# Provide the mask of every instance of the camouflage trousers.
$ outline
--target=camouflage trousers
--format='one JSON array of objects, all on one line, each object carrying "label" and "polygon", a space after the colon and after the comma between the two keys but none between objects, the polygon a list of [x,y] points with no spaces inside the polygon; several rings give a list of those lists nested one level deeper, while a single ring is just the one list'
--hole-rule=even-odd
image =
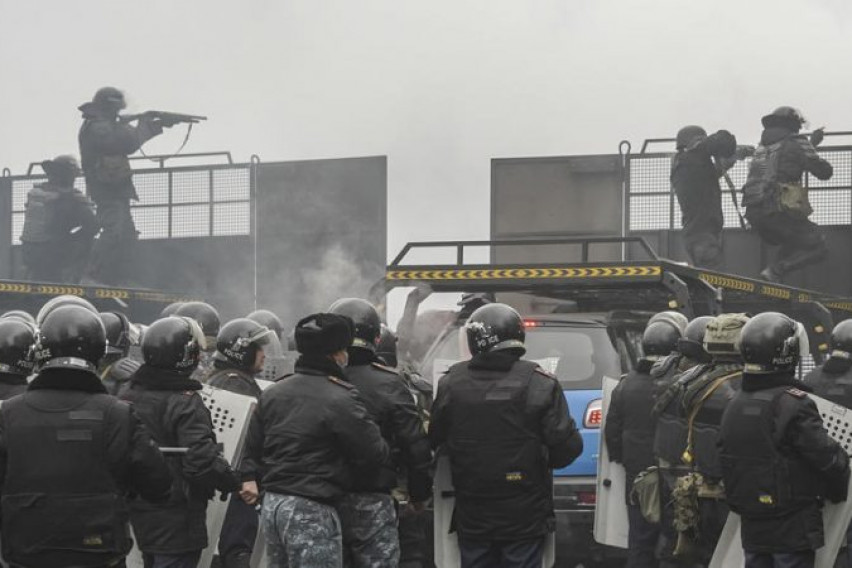
[{"label": "camouflage trousers", "polygon": [[341,568],[343,564],[342,538],[339,518],[334,508],[305,498],[271,493],[265,493],[263,500],[261,523],[267,543],[268,568]]},{"label": "camouflage trousers", "polygon": [[375,493],[352,493],[342,498],[337,506],[342,526],[344,550],[344,565],[348,568],[395,568],[399,565],[400,549],[396,508],[393,497],[389,494]]}]

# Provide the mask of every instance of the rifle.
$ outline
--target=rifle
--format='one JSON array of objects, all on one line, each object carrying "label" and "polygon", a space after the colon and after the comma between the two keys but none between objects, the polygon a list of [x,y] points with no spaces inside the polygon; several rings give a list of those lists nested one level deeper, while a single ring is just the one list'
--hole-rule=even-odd
[{"label": "rifle", "polygon": [[166,123],[176,124],[183,123],[196,124],[202,121],[206,121],[208,117],[204,116],[176,113],[163,111],[152,110],[136,114],[120,115],[119,119],[123,122],[132,122],[143,118],[156,119]]}]

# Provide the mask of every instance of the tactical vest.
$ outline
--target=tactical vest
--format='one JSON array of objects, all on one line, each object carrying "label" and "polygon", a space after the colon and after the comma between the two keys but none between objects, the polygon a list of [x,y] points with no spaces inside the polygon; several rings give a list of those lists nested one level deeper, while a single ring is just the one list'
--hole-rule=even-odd
[{"label": "tactical vest", "polygon": [[783,140],[769,146],[759,145],[756,150],[749,167],[747,180],[743,187],[742,205],[747,207],[762,204],[768,199],[773,198],[777,190],[778,160]]},{"label": "tactical vest", "polygon": [[784,413],[795,411],[793,395],[787,393],[788,387],[784,386],[755,392],[741,392],[731,403],[720,431],[724,441],[720,456],[725,483],[727,500],[733,510],[746,517],[753,518],[767,518],[779,516],[798,510],[815,502],[824,492],[824,483],[820,476],[800,460],[792,459],[784,455],[779,448],[781,432],[776,431],[776,417]]},{"label": "tactical vest", "polygon": [[[78,403],[63,411],[41,411],[39,403],[47,391],[30,391],[22,396],[3,402],[1,411],[7,454],[7,466],[2,495],[3,548],[6,561],[26,566],[50,567],[57,555],[78,553],[92,554],[94,558],[104,558],[103,563],[122,557],[130,551],[132,544],[129,531],[129,515],[122,491],[110,471],[116,456],[109,456],[107,444],[112,433],[106,428],[105,419],[110,414],[128,422],[131,416],[126,406],[107,395],[80,395]],[[55,568],[68,566],[67,560]],[[69,399],[73,396],[82,393],[68,393]]]},{"label": "tactical vest", "polygon": [[53,191],[45,190],[42,185],[34,187],[28,194],[27,199],[24,226],[20,238],[22,242],[48,242],[55,239],[58,209],[59,194]]},{"label": "tactical vest", "polygon": [[453,427],[447,444],[449,451],[455,489],[460,498],[495,500],[524,496],[537,502],[544,508],[550,503],[551,484],[546,455],[536,419],[526,412],[528,388],[538,365],[525,361],[517,361],[509,372],[469,368],[468,364],[459,364],[452,367],[444,381],[452,381]]},{"label": "tactical vest", "polygon": [[654,443],[654,452],[657,457],[671,465],[679,465],[687,443],[687,420],[685,412],[681,405],[684,390],[688,384],[694,381],[706,370],[708,366],[697,366],[680,375],[657,397],[657,401],[652,411],[657,417],[657,424]]}]

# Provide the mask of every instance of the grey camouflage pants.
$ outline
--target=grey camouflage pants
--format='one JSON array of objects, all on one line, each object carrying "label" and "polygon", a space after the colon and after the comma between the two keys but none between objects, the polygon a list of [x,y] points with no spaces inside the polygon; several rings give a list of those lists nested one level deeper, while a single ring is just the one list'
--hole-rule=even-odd
[{"label": "grey camouflage pants", "polygon": [[400,550],[396,509],[393,498],[389,494],[373,493],[356,493],[347,495],[337,504],[342,526],[345,563],[346,568],[395,568],[399,565]]},{"label": "grey camouflage pants", "polygon": [[271,493],[265,493],[263,500],[261,523],[267,543],[268,568],[341,568],[343,564],[343,554],[340,522],[335,508],[305,498]]}]

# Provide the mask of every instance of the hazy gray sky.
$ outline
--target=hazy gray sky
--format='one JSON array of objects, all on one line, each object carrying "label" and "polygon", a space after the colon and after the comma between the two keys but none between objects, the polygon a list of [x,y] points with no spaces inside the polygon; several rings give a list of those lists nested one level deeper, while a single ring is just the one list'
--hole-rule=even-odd
[{"label": "hazy gray sky", "polygon": [[[389,157],[390,255],[406,240],[488,236],[489,158],[615,152],[619,141],[672,135],[681,124],[698,122],[710,129],[729,127],[745,142],[756,141],[760,116],[778,104],[801,107],[814,125],[852,130],[852,3],[847,0],[621,0],[151,0],[128,2],[121,0],[0,0],[0,71],[0,164],[20,174],[29,162],[75,150],[80,104],[106,83],[126,90],[133,111],[156,108],[209,115],[210,121],[197,127],[187,151],[231,150],[240,161],[255,153],[267,161],[383,154]],[[152,142],[150,151],[168,153],[180,145],[182,130]]]}]

